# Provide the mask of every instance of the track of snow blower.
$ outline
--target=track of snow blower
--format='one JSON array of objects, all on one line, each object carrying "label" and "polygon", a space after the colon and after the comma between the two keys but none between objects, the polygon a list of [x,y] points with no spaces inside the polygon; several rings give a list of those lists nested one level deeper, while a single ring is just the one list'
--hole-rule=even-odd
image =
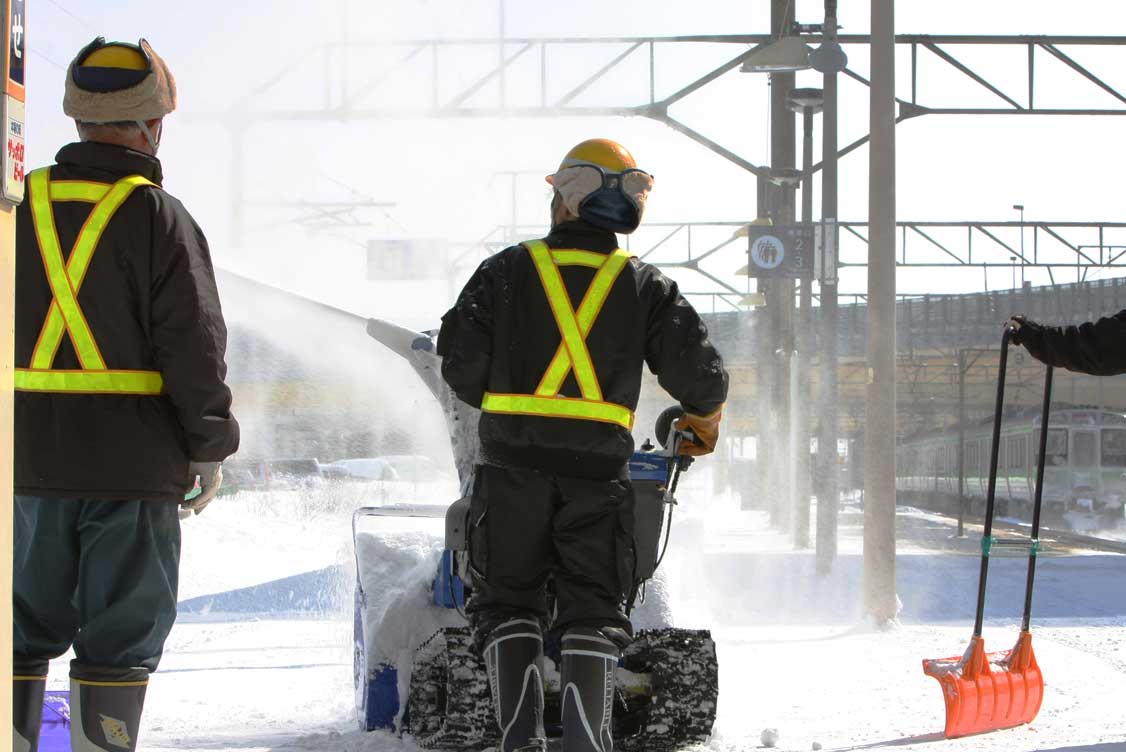
[{"label": "track of snow blower", "polygon": [[[409,732],[420,747],[436,749],[474,749],[496,744],[497,732],[484,662],[475,649],[468,626],[446,626],[426,634],[411,654],[399,645],[379,645],[384,635],[366,621],[368,597],[381,583],[364,583],[364,573],[373,567],[360,560],[361,542],[355,531],[357,551],[356,676],[360,726]],[[714,643],[708,630],[679,629],[666,624],[661,628],[641,630],[623,653],[615,678],[614,744],[624,752],[669,751],[708,740],[715,718],[718,689],[718,666]],[[675,409],[669,409],[657,421],[657,436],[663,440],[661,450],[647,444],[630,459],[630,474],[635,493],[635,546],[637,554],[637,589],[655,573],[667,546],[678,476],[691,462],[676,456]],[[477,453],[475,412],[452,396],[436,376],[439,362],[429,337],[375,319],[367,324],[369,334],[409,361],[443,406],[463,489]],[[406,592],[394,607],[425,608],[433,612],[414,619],[420,624],[466,623],[459,615],[472,589],[465,539],[467,497],[447,508],[444,540],[434,546],[443,548],[425,605]],[[560,736],[559,645],[549,638],[545,645],[545,725],[549,736]],[[402,505],[357,509],[355,520],[411,516],[433,517],[434,510]],[[401,681],[409,670],[409,683]]]},{"label": "track of snow blower", "polygon": [[[613,731],[616,747],[627,752],[674,750],[687,745],[707,741],[714,723],[718,676],[714,642],[707,630],[667,629],[641,631],[625,651],[617,672]],[[416,743],[427,749],[472,749],[495,745],[498,739],[484,663],[474,648],[469,628],[442,629],[417,650],[410,685],[407,707],[409,730]],[[558,674],[550,646],[546,660],[545,725],[549,736],[559,736],[560,726]]]}]

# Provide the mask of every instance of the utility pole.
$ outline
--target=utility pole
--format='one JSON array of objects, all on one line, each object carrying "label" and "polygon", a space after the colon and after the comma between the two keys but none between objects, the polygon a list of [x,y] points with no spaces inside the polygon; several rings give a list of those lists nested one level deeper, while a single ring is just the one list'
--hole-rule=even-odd
[{"label": "utility pole", "polygon": [[[837,74],[844,61],[838,59],[835,65],[823,66],[822,161],[821,189],[822,193],[822,244],[820,326],[820,362],[817,436],[818,440],[816,487],[817,504],[816,571],[823,576],[828,574],[837,555],[837,541],[840,473],[837,447],[839,422],[838,413],[838,381],[837,217],[838,146],[837,141]],[[837,0],[825,0],[824,47],[829,52],[837,45]]]},{"label": "utility pole", "polygon": [[[794,308],[795,287],[793,279],[769,280],[766,290],[768,316],[771,322],[770,342],[772,347],[774,407],[777,421],[775,432],[767,438],[772,443],[771,460],[776,482],[770,489],[773,500],[774,522],[787,527],[792,524],[794,501],[792,469],[794,455],[791,439],[791,358],[793,350]],[[787,107],[787,98],[794,85],[794,72],[770,73],[771,99],[770,111],[771,125],[771,178],[768,182],[770,216],[775,224],[791,224],[794,219],[794,183],[781,178],[795,169],[796,135],[794,117]],[[774,36],[779,38],[792,32],[794,24],[794,3],[790,0],[772,0],[771,30]]]},{"label": "utility pole", "polygon": [[[811,269],[809,275],[801,280],[796,355],[793,367],[798,383],[793,407],[794,417],[794,441],[795,485],[794,494],[795,502],[793,542],[796,549],[810,548],[810,507],[812,494],[810,444],[811,386],[809,367],[812,361],[812,288],[814,276]],[[803,88],[790,92],[789,107],[802,116],[803,125],[801,219],[803,225],[811,226],[813,215],[813,130],[814,114],[822,109],[822,90]]]},{"label": "utility pole", "polygon": [[868,274],[868,330],[867,337],[868,371],[865,428],[864,569],[865,611],[880,625],[895,619],[897,611],[895,585],[895,534],[896,348],[895,179],[894,0],[871,0],[871,50],[869,212],[870,234]]}]

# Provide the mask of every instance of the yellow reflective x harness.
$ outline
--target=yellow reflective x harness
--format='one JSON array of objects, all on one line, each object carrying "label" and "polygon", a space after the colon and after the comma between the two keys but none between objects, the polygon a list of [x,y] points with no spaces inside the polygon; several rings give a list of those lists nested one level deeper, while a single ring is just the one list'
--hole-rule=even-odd
[{"label": "yellow reflective x harness", "polygon": [[[155,184],[141,176],[133,175],[111,184],[82,181],[50,181],[48,168],[31,172],[28,177],[29,201],[36,236],[53,299],[32,356],[30,367],[15,369],[15,388],[20,391],[43,392],[160,395],[163,386],[161,374],[155,371],[111,370],[107,368],[76,298],[102,235],[116,211],[137,187]],[[94,207],[78,235],[68,260],[64,262],[51,202],[76,201],[93,203]],[[51,368],[65,332],[69,334],[81,366],[79,370],[60,370]]]},{"label": "yellow reflective x harness", "polygon": [[[619,248],[608,254],[577,250],[551,250],[541,241],[530,241],[523,244],[530,253],[558,327],[562,340],[535,393],[530,395],[485,393],[481,409],[486,412],[589,420],[617,424],[628,430],[632,428],[633,412],[624,406],[604,401],[598,378],[585,341],[617,278],[628,261],[630,255]],[[584,296],[576,314],[559,271],[559,266],[580,265],[597,269],[595,276]],[[582,397],[578,398],[561,396],[559,392],[567,375],[573,369]]]}]

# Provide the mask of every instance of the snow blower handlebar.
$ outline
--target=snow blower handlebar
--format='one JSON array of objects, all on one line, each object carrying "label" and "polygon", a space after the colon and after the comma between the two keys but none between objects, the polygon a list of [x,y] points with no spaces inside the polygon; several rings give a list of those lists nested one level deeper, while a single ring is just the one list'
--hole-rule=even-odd
[{"label": "snow blower handlebar", "polygon": [[686,471],[693,461],[693,457],[679,454],[680,445],[686,441],[692,443],[696,442],[696,437],[691,430],[678,429],[676,425],[677,420],[686,413],[678,404],[667,408],[657,417],[655,431],[667,459],[667,479],[665,484],[663,501],[667,504],[676,504],[675,495],[680,473]]}]

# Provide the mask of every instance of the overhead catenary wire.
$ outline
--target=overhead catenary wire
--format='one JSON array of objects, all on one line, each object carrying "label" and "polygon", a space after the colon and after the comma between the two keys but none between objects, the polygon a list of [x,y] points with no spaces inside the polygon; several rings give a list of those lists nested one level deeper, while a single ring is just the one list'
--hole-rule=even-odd
[{"label": "overhead catenary wire", "polygon": [[95,30],[94,25],[88,20],[74,13],[57,0],[46,0],[47,3],[53,6],[63,13],[84,26],[88,29]]}]

